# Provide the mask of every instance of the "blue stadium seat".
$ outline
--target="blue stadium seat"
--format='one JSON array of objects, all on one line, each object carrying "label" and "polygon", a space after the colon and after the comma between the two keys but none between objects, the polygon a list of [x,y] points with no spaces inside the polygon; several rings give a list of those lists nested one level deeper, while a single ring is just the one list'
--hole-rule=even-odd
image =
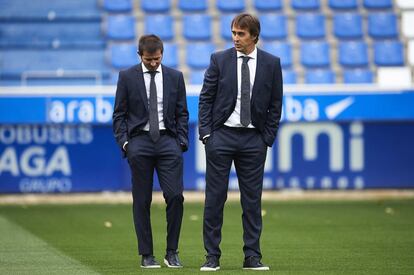
[{"label": "blue stadium seat", "polygon": [[22,74],[31,71],[47,71],[51,72],[59,70],[60,71],[96,71],[102,74],[103,77],[109,77],[110,70],[105,61],[105,49],[60,49],[56,50],[34,49],[20,49],[18,50],[8,50],[0,51],[0,79],[20,79]]},{"label": "blue stadium seat", "polygon": [[310,70],[306,71],[305,76],[305,82],[308,84],[331,84],[335,83],[335,75],[333,71],[331,70],[321,70],[317,69],[319,70]]},{"label": "blue stadium seat", "polygon": [[392,0],[364,0],[363,2],[363,6],[368,9],[388,9],[392,8]]},{"label": "blue stadium seat", "polygon": [[159,14],[155,15],[146,15],[145,20],[145,33],[148,34],[155,34],[159,36],[162,40],[169,40],[173,39],[175,34],[174,31],[173,24],[173,20],[172,16],[168,15]]},{"label": "blue stadium seat", "polygon": [[186,48],[186,61],[187,65],[193,69],[203,69],[207,68],[210,62],[210,58],[211,54],[215,51],[215,45],[209,42],[200,42],[198,43],[187,43]]},{"label": "blue stadium seat", "polygon": [[371,37],[375,39],[390,38],[394,38],[398,37],[397,20],[395,13],[370,13],[368,16],[368,32]]},{"label": "blue stadium seat", "polygon": [[373,81],[373,74],[371,70],[367,69],[355,69],[351,70],[345,70],[343,73],[343,77],[344,83],[354,84],[367,83],[372,83]]},{"label": "blue stadium seat", "polygon": [[316,10],[320,8],[320,1],[318,0],[291,0],[291,5],[293,9],[298,10]]},{"label": "blue stadium seat", "polygon": [[232,40],[231,23],[235,15],[236,14],[224,14],[220,16],[220,33],[222,38],[226,40]]},{"label": "blue stadium seat", "polygon": [[330,65],[330,48],[327,42],[318,42],[312,41],[314,42],[303,42],[301,46],[301,63],[306,67],[326,67]]},{"label": "blue stadium seat", "polygon": [[374,61],[376,65],[381,66],[399,66],[404,65],[404,55],[403,50],[404,52],[403,44],[399,41],[386,41],[382,42],[374,42]]},{"label": "blue stadium seat", "polygon": [[217,0],[216,4],[218,9],[222,12],[240,12],[244,11],[245,7],[245,0]]},{"label": "blue stadium seat", "polygon": [[19,23],[16,22],[12,23],[4,23],[0,24],[0,48],[105,48],[105,42],[101,32],[101,26],[100,22],[21,22]]},{"label": "blue stadium seat", "polygon": [[130,15],[110,15],[107,19],[107,38],[113,40],[130,40],[135,39],[135,20],[134,16]]},{"label": "blue stadium seat", "polygon": [[205,70],[191,70],[190,75],[190,84],[195,85],[199,85],[203,84],[204,78],[204,76]]},{"label": "blue stadium seat", "polygon": [[283,68],[287,68],[291,66],[292,64],[292,48],[290,44],[286,42],[273,42],[269,43],[264,43],[263,45],[263,49],[268,52],[276,56],[280,57],[281,61],[281,64]]},{"label": "blue stadium seat", "polygon": [[133,8],[132,4],[132,0],[104,0],[103,3],[103,7],[105,11],[115,13],[122,12],[126,13],[127,12],[131,12]]},{"label": "blue stadium seat", "polygon": [[184,15],[183,20],[183,35],[186,39],[191,40],[210,40],[211,36],[211,16],[204,14],[193,14],[189,15]]},{"label": "blue stadium seat", "polygon": [[368,48],[366,43],[362,41],[351,41],[347,42],[340,42],[339,47],[339,52],[338,54],[339,58],[339,62],[342,66],[351,67],[360,67],[368,65]]},{"label": "blue stadium seat", "polygon": [[96,21],[101,21],[101,12],[97,4],[96,0],[81,0],[61,1],[39,0],[34,1],[32,0],[0,0],[0,20],[11,22],[16,21],[20,22],[45,21],[65,21],[69,20]]},{"label": "blue stadium seat", "polygon": [[329,0],[328,4],[331,9],[340,10],[352,9],[356,9],[358,6],[357,0]]},{"label": "blue stadium seat", "polygon": [[254,6],[256,9],[257,10],[262,12],[265,11],[273,11],[280,10],[284,7],[283,6],[282,0],[255,0],[254,2]]},{"label": "blue stadium seat", "polygon": [[282,74],[283,78],[283,84],[296,84],[297,80],[297,75],[295,71],[291,70],[283,70]]},{"label": "blue stadium seat", "polygon": [[358,38],[362,38],[363,34],[362,25],[362,15],[355,13],[340,13],[334,15],[333,22],[333,26],[334,34],[337,38],[341,39]]},{"label": "blue stadium seat", "polygon": [[261,23],[261,30],[260,34],[263,39],[282,39],[286,38],[287,34],[287,23],[286,16],[284,15],[275,14],[271,13],[267,13],[259,16],[259,19]]},{"label": "blue stadium seat", "polygon": [[144,12],[153,13],[165,13],[171,10],[171,0],[141,0],[141,7]]},{"label": "blue stadium seat", "polygon": [[129,44],[116,44],[112,45],[111,50],[111,65],[116,69],[124,69],[140,62],[138,59],[137,48],[136,44],[131,43],[127,43]]},{"label": "blue stadium seat", "polygon": [[180,9],[185,12],[193,12],[206,11],[207,9],[207,0],[179,0],[179,4],[178,4]]},{"label": "blue stadium seat", "polygon": [[303,39],[308,39],[321,38],[325,37],[325,16],[320,14],[307,13],[305,14],[298,14],[296,17],[296,35]]},{"label": "blue stadium seat", "polygon": [[164,50],[163,55],[162,64],[166,64],[165,65],[173,68],[177,68],[178,66],[178,52],[177,45],[174,43],[164,43]]}]

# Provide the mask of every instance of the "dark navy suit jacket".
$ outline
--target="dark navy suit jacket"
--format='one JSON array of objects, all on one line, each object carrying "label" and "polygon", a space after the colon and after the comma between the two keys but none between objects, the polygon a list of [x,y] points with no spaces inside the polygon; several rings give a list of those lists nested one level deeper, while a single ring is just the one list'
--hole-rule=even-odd
[{"label": "dark navy suit jacket", "polygon": [[[117,86],[113,117],[113,129],[116,140],[121,149],[125,142],[136,133],[143,129],[149,119],[148,102],[141,63],[120,72]],[[189,117],[186,100],[186,92],[183,74],[176,70],[162,65],[163,83],[163,116],[166,129],[178,139],[179,143],[183,144],[183,151],[188,147],[188,121]]]},{"label": "dark navy suit jacket", "polygon": [[[205,136],[224,125],[225,121],[229,118],[235,107],[237,98],[237,53],[234,47],[211,55],[210,64],[205,74],[203,85],[199,100],[199,136],[200,140]],[[257,48],[257,64],[254,84],[252,88],[251,101],[251,119],[253,126],[259,130],[265,142],[268,146],[272,146],[277,134],[282,108],[283,87],[281,67],[279,58]]]}]

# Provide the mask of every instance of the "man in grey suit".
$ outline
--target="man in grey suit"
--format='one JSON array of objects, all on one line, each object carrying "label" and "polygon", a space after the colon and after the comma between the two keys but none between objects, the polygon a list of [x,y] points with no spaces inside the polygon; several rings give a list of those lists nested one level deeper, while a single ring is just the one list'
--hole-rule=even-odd
[{"label": "man in grey suit", "polygon": [[243,249],[245,257],[243,265],[243,269],[262,270],[270,269],[261,263],[260,237],[262,229],[261,200],[264,170],[267,148],[273,145],[276,137],[281,115],[283,89],[280,59],[256,47],[260,32],[260,22],[256,17],[249,14],[239,14],[232,20],[231,27],[234,48],[212,54],[210,64],[205,74],[203,85],[199,100],[199,137],[205,145],[207,165],[203,233],[204,245],[207,253],[205,262],[200,271],[217,271],[220,267],[219,261],[221,254],[220,246],[223,220],[223,210],[227,195],[229,176],[232,163],[234,161],[239,183],[243,213],[242,217],[244,245]]},{"label": "man in grey suit", "polygon": [[159,268],[160,266],[153,256],[153,243],[150,219],[150,209],[152,197],[153,178],[154,170],[156,170],[166,204],[167,228],[167,244],[164,262],[169,268],[182,268],[178,255],[178,245],[183,213],[183,160],[182,153],[188,149],[188,114],[184,79],[182,73],[161,64],[163,51],[163,44],[159,37],[152,35],[144,35],[139,39],[138,52],[142,62],[125,70],[120,72],[117,87],[113,117],[113,129],[116,140],[123,153],[128,159],[132,176],[133,214],[135,229],[138,242],[138,253],[142,255],[141,268]]}]

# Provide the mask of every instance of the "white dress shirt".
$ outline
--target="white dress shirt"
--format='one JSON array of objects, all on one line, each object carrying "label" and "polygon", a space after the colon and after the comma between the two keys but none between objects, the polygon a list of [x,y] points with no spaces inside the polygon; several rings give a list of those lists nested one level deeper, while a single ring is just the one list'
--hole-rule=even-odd
[{"label": "white dress shirt", "polygon": [[[161,66],[163,65],[160,65],[156,70],[158,73],[155,74],[155,78],[154,80],[156,85],[157,93],[158,113],[159,129],[161,130],[165,130],[165,127],[163,117],[163,78]],[[147,97],[148,101],[148,107],[149,109],[150,87],[151,75],[147,72],[149,71],[142,62],[142,67],[144,80],[145,84]],[[145,126],[144,126],[143,130],[145,131],[149,131],[149,120]]]},{"label": "white dress shirt", "polygon": [[[249,55],[245,55],[244,53],[237,51],[237,86],[238,84],[237,91],[237,98],[235,108],[234,110],[228,119],[224,124],[230,127],[245,127],[240,123],[241,101],[241,69],[243,61],[241,57],[245,56],[249,56],[250,58],[247,64],[249,68],[250,82],[250,98],[251,96],[252,88],[254,83],[256,71],[257,63],[257,48],[255,47],[253,51]],[[254,128],[251,121],[247,128]]]},{"label": "white dress shirt", "polygon": [[[158,73],[155,74],[155,76],[154,80],[156,85],[157,93],[157,102],[159,126],[160,131],[161,130],[165,130],[165,127],[163,117],[163,78],[161,66],[163,65],[160,65],[156,70]],[[142,62],[142,64],[143,76],[145,84],[146,91],[148,102],[148,110],[149,108],[150,87],[151,75],[147,72],[149,71],[145,66]],[[149,119],[147,123],[144,127],[143,130],[145,131],[149,131]],[[126,145],[128,144],[128,140],[123,144],[123,148],[125,152],[126,150]]]}]

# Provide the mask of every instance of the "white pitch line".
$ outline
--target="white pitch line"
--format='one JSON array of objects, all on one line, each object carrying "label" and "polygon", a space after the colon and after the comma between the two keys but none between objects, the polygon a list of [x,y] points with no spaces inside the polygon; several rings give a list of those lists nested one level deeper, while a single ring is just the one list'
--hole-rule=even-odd
[{"label": "white pitch line", "polygon": [[79,262],[65,255],[25,229],[1,216],[0,217],[0,274],[99,274]]}]

